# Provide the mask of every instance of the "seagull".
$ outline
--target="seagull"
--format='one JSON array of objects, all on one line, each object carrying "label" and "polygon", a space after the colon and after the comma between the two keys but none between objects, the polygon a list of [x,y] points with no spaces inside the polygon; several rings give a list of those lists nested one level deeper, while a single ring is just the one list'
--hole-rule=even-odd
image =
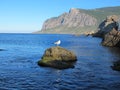
[{"label": "seagull", "polygon": [[57,45],[57,46],[61,44],[61,41],[59,40],[53,43]]}]

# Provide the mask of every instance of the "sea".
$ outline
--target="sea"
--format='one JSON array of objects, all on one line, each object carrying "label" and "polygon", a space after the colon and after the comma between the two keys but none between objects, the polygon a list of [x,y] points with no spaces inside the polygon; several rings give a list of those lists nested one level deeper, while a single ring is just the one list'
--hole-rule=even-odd
[{"label": "sea", "polygon": [[[111,67],[115,61],[120,60],[120,49],[115,47],[106,47],[101,45],[101,43],[102,39],[89,36],[88,37],[83,35],[79,36],[63,34],[0,34],[0,90],[120,90],[120,72],[118,71],[113,70]],[[69,50],[70,50],[76,54],[77,58],[77,60],[74,65],[76,67],[72,68],[66,69],[61,70],[53,68],[47,67],[42,67],[37,64],[37,63],[41,58],[47,48],[54,47],[54,42],[58,40],[62,40],[60,46]]]}]

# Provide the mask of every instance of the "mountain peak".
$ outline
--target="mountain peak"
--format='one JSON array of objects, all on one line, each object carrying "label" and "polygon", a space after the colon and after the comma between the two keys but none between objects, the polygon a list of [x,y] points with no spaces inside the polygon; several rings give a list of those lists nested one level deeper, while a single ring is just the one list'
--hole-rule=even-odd
[{"label": "mountain peak", "polygon": [[77,13],[76,14],[80,12],[80,10],[75,8],[71,8],[69,11],[69,13],[75,13],[73,14]]},{"label": "mountain peak", "polygon": [[59,27],[69,27],[67,28],[72,27],[78,27],[91,26],[96,25],[97,21],[96,18],[93,17],[85,13],[81,12],[80,11],[80,10],[75,8],[71,8],[69,11],[69,13],[64,13],[59,16],[58,17],[49,19],[44,22],[42,29],[42,31],[45,30],[54,28]]}]

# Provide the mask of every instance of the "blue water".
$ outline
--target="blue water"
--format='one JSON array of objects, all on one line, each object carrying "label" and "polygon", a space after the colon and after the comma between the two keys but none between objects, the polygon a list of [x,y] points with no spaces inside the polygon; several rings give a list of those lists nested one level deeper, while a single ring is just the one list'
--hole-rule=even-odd
[{"label": "blue water", "polygon": [[[77,37],[73,35],[54,35],[22,34],[0,34],[0,49],[4,49],[0,52],[0,90],[120,90],[120,72],[112,70],[111,66],[112,66],[114,61],[116,61],[120,59],[120,49],[118,48],[112,48],[104,47],[100,45],[101,39],[97,38],[88,37],[82,36]],[[52,43],[60,39],[62,41],[61,46],[74,52],[77,56],[78,60],[75,64],[75,68],[66,69],[62,70],[58,70],[53,68],[43,67],[41,67],[37,65],[37,61],[41,58],[43,54],[45,49],[46,49],[56,45]]]}]

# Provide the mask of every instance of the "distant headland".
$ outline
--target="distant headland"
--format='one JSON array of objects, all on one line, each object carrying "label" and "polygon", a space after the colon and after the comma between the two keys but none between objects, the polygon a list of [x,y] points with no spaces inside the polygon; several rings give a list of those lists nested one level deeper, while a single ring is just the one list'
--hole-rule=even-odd
[{"label": "distant headland", "polygon": [[98,25],[107,17],[105,16],[113,15],[117,15],[119,18],[119,24],[120,22],[120,6],[116,6],[118,7],[108,7],[95,9],[91,9],[87,10],[85,9],[71,8],[68,13],[64,12],[64,13],[57,17],[53,17],[49,19],[48,19],[44,22],[41,30],[39,31],[33,32],[36,33],[44,33],[61,34],[83,34],[87,32],[95,31],[96,32]]}]

